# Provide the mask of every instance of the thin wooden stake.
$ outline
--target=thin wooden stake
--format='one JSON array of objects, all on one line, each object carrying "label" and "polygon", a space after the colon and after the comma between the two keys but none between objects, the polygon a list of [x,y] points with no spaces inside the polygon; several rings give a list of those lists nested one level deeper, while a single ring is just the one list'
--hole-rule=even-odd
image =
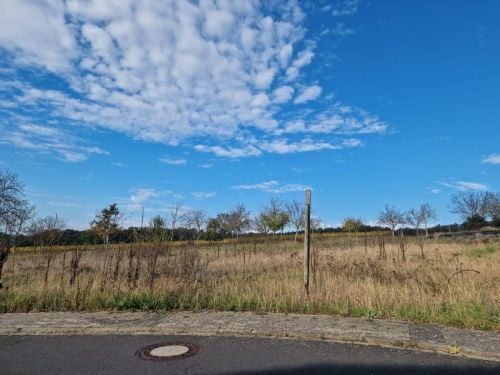
[{"label": "thin wooden stake", "polygon": [[305,191],[304,227],[304,287],[308,296],[309,294],[309,281],[310,259],[310,225],[311,203],[311,190],[309,189]]}]

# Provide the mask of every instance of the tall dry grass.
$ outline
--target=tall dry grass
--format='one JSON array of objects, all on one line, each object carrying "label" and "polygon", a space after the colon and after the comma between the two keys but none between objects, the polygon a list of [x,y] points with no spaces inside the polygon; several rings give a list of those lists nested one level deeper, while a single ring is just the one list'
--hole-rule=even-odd
[{"label": "tall dry grass", "polygon": [[290,241],[267,241],[255,240],[217,244],[203,244],[185,243],[181,245],[161,244],[119,245],[106,252],[100,247],[68,251],[18,252],[5,267],[5,283],[8,288],[0,291],[0,311],[96,310],[111,309],[165,310],[182,309],[250,310],[264,312],[324,313],[375,318],[393,318],[485,329],[500,329],[500,244],[499,240],[457,242],[453,243],[382,237],[356,238],[315,236],[314,240],[310,295],[303,293],[301,244]]}]

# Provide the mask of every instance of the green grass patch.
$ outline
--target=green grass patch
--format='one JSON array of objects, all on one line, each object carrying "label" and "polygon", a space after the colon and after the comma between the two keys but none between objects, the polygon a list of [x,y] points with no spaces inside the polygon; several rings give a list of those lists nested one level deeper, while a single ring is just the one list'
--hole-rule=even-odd
[{"label": "green grass patch", "polygon": [[460,327],[488,330],[500,328],[500,311],[486,304],[473,302],[465,303],[443,303],[432,309],[424,310],[409,306],[404,307],[382,306],[371,308],[346,304],[331,304],[289,299],[268,300],[254,297],[244,297],[230,294],[213,296],[197,293],[173,293],[162,295],[156,293],[140,292],[79,296],[75,294],[58,291],[45,291],[38,293],[13,293],[9,291],[0,291],[0,313],[15,312],[46,311],[92,311],[109,310],[132,311],[159,311],[188,310],[197,311],[206,309],[221,311],[252,311],[262,313],[268,312],[339,315],[353,317],[397,319],[417,322],[434,323]]},{"label": "green grass patch", "polygon": [[484,246],[486,247],[470,248],[465,250],[465,254],[471,257],[482,257],[487,256],[496,252],[497,248],[493,246]]}]

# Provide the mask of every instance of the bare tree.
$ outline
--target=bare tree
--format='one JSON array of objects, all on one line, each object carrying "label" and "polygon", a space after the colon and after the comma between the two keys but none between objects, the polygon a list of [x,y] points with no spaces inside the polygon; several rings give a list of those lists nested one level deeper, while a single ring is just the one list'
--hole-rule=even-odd
[{"label": "bare tree", "polygon": [[183,210],[182,204],[180,202],[176,202],[170,207],[168,215],[168,221],[167,225],[169,226],[170,230],[170,241],[173,241],[176,228],[182,225],[182,224],[185,220],[185,214]]},{"label": "bare tree", "polygon": [[304,228],[304,205],[296,200],[292,201],[286,205],[291,225],[294,227],[295,231],[294,241],[297,242],[298,232]]},{"label": "bare tree", "polygon": [[[63,231],[67,223],[56,215],[52,216],[47,216],[43,218],[34,219],[29,229],[29,233],[33,236],[35,246],[42,250],[47,247],[50,250],[54,246],[58,244],[63,234]],[[54,255],[52,251],[48,251],[46,254],[46,267],[44,281],[44,285],[47,286],[51,265]]]},{"label": "bare tree", "polygon": [[420,225],[424,224],[425,234],[428,238],[428,224],[432,221],[436,220],[437,216],[435,210],[427,203],[421,205],[416,209],[412,209],[407,212],[405,218],[407,223],[414,227],[416,231],[417,237],[419,234]]},{"label": "bare tree", "polygon": [[393,238],[395,235],[395,230],[398,225],[402,225],[406,222],[404,213],[397,209],[393,206],[386,205],[383,210],[379,213],[378,220],[379,223],[390,227]]},{"label": "bare tree", "polygon": [[423,222],[423,218],[421,214],[420,209],[410,209],[406,214],[406,219],[405,217],[406,222],[414,228],[416,232],[416,235],[419,236],[419,229]]},{"label": "bare tree", "polygon": [[193,209],[195,210],[190,210],[185,213],[185,221],[188,227],[195,229],[196,233],[196,241],[198,242],[201,235],[202,235],[203,231],[206,226],[207,222],[207,216],[206,212],[200,209]]},{"label": "bare tree", "polygon": [[2,273],[3,267],[8,258],[11,249],[15,242],[16,237],[22,230],[33,214],[34,208],[28,201],[24,199],[24,185],[19,182],[17,175],[8,170],[0,171],[0,290],[2,287]]},{"label": "bare tree", "polygon": [[500,226],[500,193],[495,193],[492,202],[489,214],[490,215],[492,220],[492,224],[496,226]]},{"label": "bare tree", "polygon": [[27,232],[33,237],[35,248],[42,250],[46,247],[51,247],[58,244],[63,234],[66,224],[65,220],[59,218],[57,214],[53,216],[47,216],[43,218],[38,218],[33,220]]},{"label": "bare tree", "polygon": [[418,210],[420,217],[422,224],[423,222],[426,237],[428,237],[428,224],[433,221],[437,220],[436,210],[432,207],[431,207],[429,203],[425,203],[420,206]]},{"label": "bare tree", "polygon": [[498,193],[484,192],[467,191],[465,192],[458,193],[452,196],[450,204],[450,212],[457,214],[464,220],[470,219],[475,216],[485,219],[492,214],[498,201]]},{"label": "bare tree", "polygon": [[[221,237],[224,237],[228,235],[232,236],[234,234],[231,232],[230,223],[230,213],[225,212],[217,214],[216,220],[210,222],[209,225],[211,231],[215,230],[216,226],[218,232]],[[214,224],[217,223],[217,225]]]},{"label": "bare tree", "polygon": [[321,217],[312,214],[311,212],[311,222],[310,224],[312,233],[317,232],[319,232],[322,226],[323,221]]}]

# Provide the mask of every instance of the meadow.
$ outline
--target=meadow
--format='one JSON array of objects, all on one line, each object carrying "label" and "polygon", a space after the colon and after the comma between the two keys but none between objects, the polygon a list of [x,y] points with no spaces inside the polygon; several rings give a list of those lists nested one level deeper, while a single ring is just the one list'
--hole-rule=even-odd
[{"label": "meadow", "polygon": [[310,293],[305,293],[303,285],[303,243],[287,236],[267,237],[247,237],[221,242],[156,242],[111,245],[106,252],[103,245],[72,247],[49,247],[44,249],[18,248],[13,251],[4,268],[4,289],[0,290],[0,312],[127,310],[217,310],[322,314],[405,320],[443,324],[478,329],[500,329],[500,242],[499,238],[451,240],[408,237],[402,238],[379,235],[359,236],[313,234]]}]

